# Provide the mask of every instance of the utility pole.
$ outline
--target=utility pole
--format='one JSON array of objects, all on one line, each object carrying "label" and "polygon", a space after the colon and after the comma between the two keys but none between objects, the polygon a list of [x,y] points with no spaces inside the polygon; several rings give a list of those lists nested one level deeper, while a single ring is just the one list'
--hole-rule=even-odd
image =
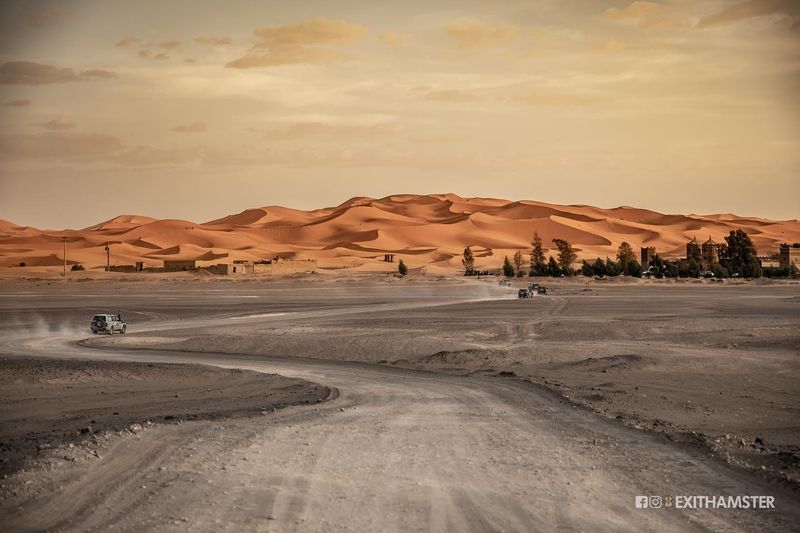
[{"label": "utility pole", "polygon": [[63,236],[63,253],[64,263],[63,272],[63,276],[66,277],[66,275],[67,269],[66,271],[67,263],[66,252],[67,236]]},{"label": "utility pole", "polygon": [[107,243],[105,249],[107,256],[107,262],[106,271],[109,272],[110,270],[110,244],[107,240]]}]

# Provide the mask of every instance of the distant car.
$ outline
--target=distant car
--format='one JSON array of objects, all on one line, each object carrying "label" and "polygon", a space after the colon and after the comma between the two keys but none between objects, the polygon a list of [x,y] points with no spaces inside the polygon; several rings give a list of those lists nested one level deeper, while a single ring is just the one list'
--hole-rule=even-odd
[{"label": "distant car", "polygon": [[528,298],[530,297],[530,293],[528,289],[527,288],[523,288],[518,290],[518,298],[522,299],[524,298]]},{"label": "distant car", "polygon": [[124,322],[119,314],[96,314],[92,319],[90,327],[93,334],[97,334],[102,333],[111,335],[115,332],[126,334],[126,322]]},{"label": "distant car", "polygon": [[507,279],[503,279],[499,281],[499,286],[504,287],[510,287],[511,285],[511,280]]},{"label": "distant car", "polygon": [[547,289],[543,286],[539,285],[541,286],[537,286],[536,293],[540,295],[546,295],[547,293]]},{"label": "distant car", "polygon": [[529,283],[528,288],[529,291],[536,291],[540,286],[539,284],[534,282],[535,283]]}]

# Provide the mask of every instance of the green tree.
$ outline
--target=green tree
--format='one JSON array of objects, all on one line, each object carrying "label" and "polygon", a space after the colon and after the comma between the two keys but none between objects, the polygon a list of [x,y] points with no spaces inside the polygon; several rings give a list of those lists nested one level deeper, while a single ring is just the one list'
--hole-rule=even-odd
[{"label": "green tree", "polygon": [[602,259],[598,257],[595,261],[593,267],[594,275],[602,277],[607,275],[606,263]]},{"label": "green tree", "polygon": [[507,256],[504,257],[503,270],[503,275],[506,277],[514,277],[515,273],[513,265],[512,265]]},{"label": "green tree", "polygon": [[[617,260],[620,273],[624,275],[632,275],[636,270],[633,264],[635,263],[638,265],[636,261],[635,255],[629,243],[625,242],[622,242],[618,249]],[[641,275],[641,266],[639,266],[638,270]]]},{"label": "green tree", "polygon": [[542,240],[537,231],[534,234],[532,243],[533,247],[530,256],[530,276],[544,276],[547,271],[547,262],[544,253]]},{"label": "green tree", "polygon": [[550,256],[548,261],[547,266],[546,272],[547,276],[556,277],[561,277],[562,272],[557,261],[551,256]]},{"label": "green tree", "polygon": [[668,261],[670,262],[665,262],[664,267],[664,273],[665,277],[670,278],[675,278],[679,277],[679,264],[674,261]]},{"label": "green tree", "polygon": [[677,269],[677,273],[678,277],[689,277],[698,278],[702,270],[701,265],[695,258],[691,258],[687,260],[682,260],[678,262]]},{"label": "green tree", "polygon": [[553,242],[556,246],[558,250],[558,264],[559,268],[564,275],[570,276],[574,273],[572,265],[577,258],[577,256],[569,242],[562,239],[553,239]]},{"label": "green tree", "polygon": [[470,276],[475,273],[475,269],[474,256],[469,246],[466,246],[463,252],[462,263],[464,267],[465,271],[464,276]]},{"label": "green tree", "polygon": [[521,251],[516,251],[513,257],[513,263],[516,271],[518,275],[522,275],[522,267],[524,262],[523,255]]},{"label": "green tree", "polygon": [[724,249],[725,259],[723,266],[731,273],[737,273],[741,276],[746,277],[761,277],[761,264],[757,258],[757,251],[751,239],[742,229],[731,231],[725,239],[726,245]]},{"label": "green tree", "polygon": [[592,263],[589,263],[585,258],[582,262],[581,270],[581,274],[586,277],[590,277],[594,276],[594,268]]},{"label": "green tree", "polygon": [[725,278],[729,277],[729,274],[726,268],[718,264],[714,264],[711,270],[716,278]]},{"label": "green tree", "polygon": [[605,261],[605,272],[606,276],[613,277],[620,275],[618,264],[614,261],[607,257]]},{"label": "green tree", "polygon": [[652,260],[650,264],[651,270],[657,279],[660,279],[664,276],[666,268],[663,260],[657,253]]},{"label": "green tree", "polygon": [[401,276],[405,276],[408,274],[408,270],[407,266],[402,259],[399,261],[398,268],[398,272]]},{"label": "green tree", "polygon": [[640,278],[642,275],[642,269],[641,265],[638,261],[634,260],[628,264],[627,271],[628,276]]}]

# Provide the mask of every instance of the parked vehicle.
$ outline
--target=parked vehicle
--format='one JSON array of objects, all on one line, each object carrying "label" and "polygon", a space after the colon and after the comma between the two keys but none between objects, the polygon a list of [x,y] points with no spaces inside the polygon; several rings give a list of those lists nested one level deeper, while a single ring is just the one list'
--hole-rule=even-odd
[{"label": "parked vehicle", "polygon": [[511,285],[511,280],[507,279],[503,279],[499,281],[499,286],[504,287],[510,287]]},{"label": "parked vehicle", "polygon": [[96,314],[92,319],[90,326],[90,328],[93,334],[97,334],[102,333],[111,335],[115,332],[126,334],[127,324],[121,318],[120,314]]},{"label": "parked vehicle", "polygon": [[522,299],[523,298],[528,298],[530,297],[530,293],[528,289],[527,288],[523,288],[518,290],[518,298]]}]

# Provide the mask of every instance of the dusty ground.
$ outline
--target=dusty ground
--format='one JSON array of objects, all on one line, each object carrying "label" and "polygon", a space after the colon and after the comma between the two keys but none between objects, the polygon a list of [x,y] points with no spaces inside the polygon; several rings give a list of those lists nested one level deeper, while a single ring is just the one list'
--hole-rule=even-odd
[{"label": "dusty ground", "polygon": [[[269,323],[241,326],[234,317],[223,327],[210,327],[188,337],[181,333],[160,332],[158,337],[138,335],[91,339],[88,344],[138,346],[145,342],[154,347],[196,352],[284,355],[379,363],[405,367],[454,371],[512,372],[553,389],[608,416],[671,433],[697,433],[697,438],[726,457],[757,468],[764,466],[780,476],[800,479],[800,285],[789,283],[717,284],[706,282],[663,283],[651,282],[627,283],[552,282],[549,296],[530,300],[515,300],[516,288],[501,290],[486,284],[404,285],[409,294],[399,295],[390,287],[364,283],[298,285],[294,292],[266,286],[259,289],[270,302],[262,308],[276,314]],[[359,313],[357,307],[341,317],[321,309],[314,314],[305,298],[351,306],[374,294],[375,302],[420,298],[431,304],[445,303],[463,291],[466,298],[504,298],[480,303],[460,303],[419,308],[410,313],[397,308]]]},{"label": "dusty ground", "polygon": [[241,416],[255,416],[291,405],[320,402],[331,395],[330,389],[306,381],[268,374],[198,365],[143,364],[114,362],[0,357],[0,476],[9,474],[24,466],[34,468],[37,457],[52,455],[51,450],[92,440],[96,434],[127,430],[157,422],[180,423],[187,420],[213,419]]},{"label": "dusty ground", "polygon": [[[213,498],[220,491],[199,492],[198,479],[166,482],[158,470],[129,471],[130,465],[107,468],[133,477],[128,492],[147,476],[148,498],[129,519],[113,508],[85,516],[72,514],[68,525],[116,525],[125,529],[188,527],[226,529],[250,515],[252,529],[343,529],[526,530],[533,524],[545,529],[585,530],[792,529],[800,499],[779,480],[796,479],[798,451],[798,366],[800,291],[797,284],[597,283],[551,282],[551,295],[527,301],[515,299],[516,289],[499,289],[493,280],[427,282],[389,279],[378,281],[330,281],[323,283],[195,282],[129,283],[35,283],[5,285],[0,305],[0,328],[6,352],[42,354],[55,342],[64,355],[150,361],[197,361],[282,373],[341,388],[343,397],[316,410],[278,414],[265,431],[259,418],[224,432],[199,421],[180,426],[183,437],[204,435],[188,459],[179,440],[158,449],[164,468],[187,469],[215,487],[252,480],[228,494],[223,500],[244,510],[238,518],[218,509],[199,517],[179,514],[192,507],[187,501],[165,510],[156,502],[182,483],[193,483],[193,499]],[[779,493],[782,509],[779,513],[723,512],[641,514],[630,509],[633,494]],[[100,309],[120,310],[129,323],[130,335],[85,339],[86,316]],[[30,490],[19,497],[15,523],[29,519]],[[213,455],[226,446],[232,450],[222,473],[214,471]],[[709,458],[709,451],[735,464],[734,470]],[[39,497],[54,509],[62,509],[56,496]],[[55,513],[38,517],[48,527],[57,522]],[[382,365],[342,365],[341,359]],[[558,397],[590,407],[576,410]],[[400,368],[436,370],[434,375]],[[541,384],[558,394],[553,395],[529,382]]]}]

